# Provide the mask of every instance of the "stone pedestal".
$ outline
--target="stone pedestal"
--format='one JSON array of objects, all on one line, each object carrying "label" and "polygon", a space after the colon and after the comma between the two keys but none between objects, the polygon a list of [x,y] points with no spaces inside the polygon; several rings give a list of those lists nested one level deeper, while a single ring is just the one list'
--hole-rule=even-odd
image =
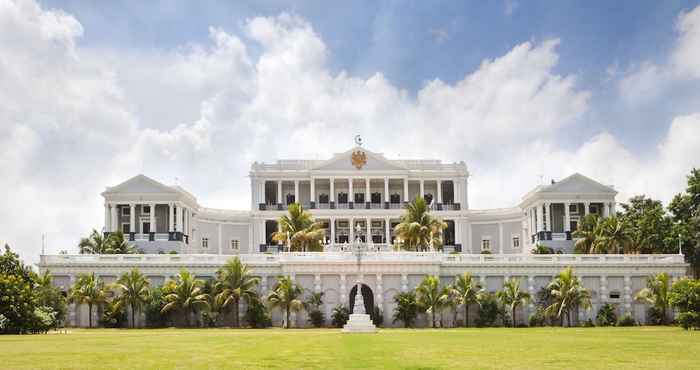
[{"label": "stone pedestal", "polygon": [[353,314],[351,314],[348,321],[344,326],[342,330],[343,333],[373,333],[377,332],[377,329],[371,320],[370,315],[365,313],[364,302],[361,290],[362,285],[358,280],[355,298]]}]

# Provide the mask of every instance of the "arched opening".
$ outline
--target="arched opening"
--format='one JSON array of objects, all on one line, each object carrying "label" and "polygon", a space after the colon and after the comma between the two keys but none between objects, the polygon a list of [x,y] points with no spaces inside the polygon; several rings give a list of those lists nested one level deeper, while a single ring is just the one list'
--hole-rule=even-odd
[{"label": "arched opening", "polygon": [[[374,312],[374,299],[372,291],[368,285],[362,284],[361,291],[362,296],[364,303],[365,309],[365,313],[373,316]],[[350,313],[354,313],[355,296],[357,293],[357,285],[354,285],[350,292],[349,299],[350,299],[349,303]]]}]

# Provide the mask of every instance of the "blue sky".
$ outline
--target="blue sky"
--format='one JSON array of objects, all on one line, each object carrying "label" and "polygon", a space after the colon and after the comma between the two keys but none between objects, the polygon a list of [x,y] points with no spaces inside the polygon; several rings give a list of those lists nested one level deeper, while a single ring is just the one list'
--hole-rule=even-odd
[{"label": "blue sky", "polygon": [[[323,38],[330,51],[329,69],[336,72],[344,70],[353,75],[367,77],[380,71],[396,86],[414,94],[428,80],[439,79],[451,83],[464,78],[465,74],[477,68],[483,59],[499,57],[521,42],[558,38],[562,41],[557,51],[561,59],[553,71],[563,74],[577,74],[580,87],[595,91],[593,109],[580,129],[583,135],[590,135],[602,129],[623,134],[620,140],[639,151],[649,144],[648,139],[657,139],[664,135],[666,125],[654,124],[671,117],[680,109],[656,105],[654,109],[620,110],[616,103],[610,104],[610,97],[615,87],[609,80],[610,67],[622,70],[633,66],[641,60],[660,61],[675,39],[674,22],[680,12],[692,10],[700,1],[467,1],[461,2],[389,1],[385,2],[369,1],[337,2],[331,5],[324,1],[285,2],[281,1],[219,2],[164,1],[142,2],[135,1],[94,2],[58,0],[41,2],[47,7],[62,9],[76,16],[87,31],[79,42],[86,47],[136,49],[173,49],[189,43],[206,42],[210,25],[238,34],[247,19],[260,16],[273,16],[283,12],[291,12],[308,20]],[[646,130],[635,130],[641,124]],[[561,138],[568,141],[569,134]]]},{"label": "blue sky", "polygon": [[578,172],[619,189],[618,203],[642,193],[667,202],[684,187],[685,176],[700,160],[700,1],[567,1],[381,2],[377,1],[313,2],[71,1],[0,0],[0,148],[1,195],[0,202],[0,239],[16,247],[26,259],[36,260],[43,232],[50,238],[49,251],[74,250],[78,239],[103,225],[102,190],[141,173],[168,184],[177,181],[209,208],[249,209],[250,203],[248,171],[252,162],[294,158],[325,158],[349,148],[356,133],[363,135],[367,149],[385,154],[391,158],[428,158],[466,162],[470,172],[469,202],[473,209],[516,207],[522,195],[541,182]]}]

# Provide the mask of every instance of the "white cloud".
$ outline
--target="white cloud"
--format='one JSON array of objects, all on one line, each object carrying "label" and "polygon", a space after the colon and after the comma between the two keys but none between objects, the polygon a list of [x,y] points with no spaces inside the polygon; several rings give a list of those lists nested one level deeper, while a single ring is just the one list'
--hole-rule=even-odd
[{"label": "white cloud", "polygon": [[[169,183],[176,177],[206,206],[248,209],[250,204],[247,174],[252,161],[297,157],[323,158],[351,147],[354,134],[363,134],[369,148],[391,156],[436,158],[452,161],[466,160],[472,172],[471,205],[478,208],[512,206],[541,176],[559,178],[577,170],[629,192],[636,192],[642,179],[650,178],[649,190],[666,198],[683,182],[682,174],[700,158],[691,139],[697,132],[698,116],[681,117],[673,121],[668,136],[648,160],[629,152],[609,132],[585,139],[580,147],[562,148],[555,139],[557,130],[575,131],[587,111],[590,93],[577,88],[575,75],[556,75],[558,39],[517,45],[504,55],[487,61],[455,83],[431,80],[414,96],[390,83],[380,71],[367,78],[332,72],[328,66],[329,51],[322,39],[305,20],[290,14],[249,19],[239,36],[211,27],[209,43],[184,45],[170,52],[81,49],[82,26],[72,16],[56,11],[46,11],[31,3],[0,2],[0,34],[15,33],[28,41],[0,49],[0,84],[9,88],[0,90],[1,147],[10,149],[0,159],[0,170],[10,180],[1,183],[0,221],[6,238],[28,258],[35,260],[40,247],[40,232],[49,232],[49,250],[74,249],[75,242],[92,227],[101,228],[103,212],[99,191],[140,172]],[[672,180],[659,179],[651,172],[677,177]],[[256,58],[248,50],[260,48]]]},{"label": "white cloud", "polygon": [[646,61],[634,67],[620,80],[619,89],[621,96],[630,103],[646,103],[653,99],[663,96],[673,87],[688,80],[700,78],[700,34],[700,5],[689,12],[680,13],[676,25],[678,36],[672,49],[664,62],[660,64]]}]

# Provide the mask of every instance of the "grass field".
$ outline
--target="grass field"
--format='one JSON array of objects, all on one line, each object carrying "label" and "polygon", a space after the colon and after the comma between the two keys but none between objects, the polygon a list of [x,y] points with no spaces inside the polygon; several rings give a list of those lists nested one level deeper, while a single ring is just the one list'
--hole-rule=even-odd
[{"label": "grass field", "polygon": [[635,327],[631,328],[521,328],[416,330],[386,329],[377,334],[344,334],[332,329],[283,330],[179,329],[144,330],[74,329],[66,334],[0,336],[0,369],[188,369],[309,368],[325,369],[346,368],[417,369],[447,369],[451,368],[492,369],[700,369],[700,332],[688,332],[674,327]]}]

